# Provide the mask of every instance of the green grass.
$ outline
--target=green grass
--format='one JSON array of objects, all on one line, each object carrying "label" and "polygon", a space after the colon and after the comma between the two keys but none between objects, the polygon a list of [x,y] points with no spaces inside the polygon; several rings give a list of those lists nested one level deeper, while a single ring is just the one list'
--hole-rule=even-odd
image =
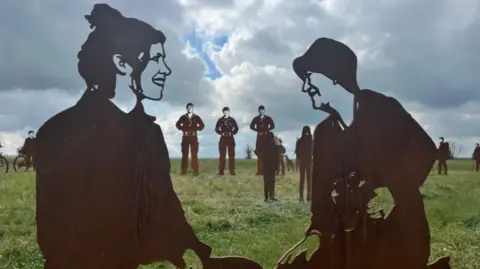
[{"label": "green grass", "polygon": [[[237,255],[247,257],[256,261],[266,268],[272,268],[285,251],[303,238],[303,233],[309,223],[309,212],[307,204],[298,202],[298,173],[288,173],[277,182],[277,190],[280,203],[264,204],[261,178],[254,176],[255,168],[255,161],[237,160],[237,177],[214,178],[218,161],[211,159],[205,159],[200,161],[201,175],[196,178],[189,176],[179,177],[179,160],[172,160],[172,175],[175,189],[183,205],[187,219],[201,240],[209,244],[214,250],[214,255]],[[449,161],[450,175],[446,177],[432,173],[422,191],[430,224],[432,239],[432,260],[446,253],[452,257],[453,269],[478,269],[480,264],[480,204],[478,200],[480,196],[480,175],[472,172],[472,160]],[[34,173],[12,172],[6,175],[0,174],[0,268],[20,268],[31,269],[42,268],[42,256],[37,247],[35,235],[35,182]],[[388,207],[389,200],[387,194],[382,192],[377,202],[383,206]],[[141,268],[172,268],[168,265],[159,263]],[[186,256],[188,263],[198,263],[197,259],[188,252]],[[315,246],[314,240],[310,240],[305,244],[311,252]]]}]

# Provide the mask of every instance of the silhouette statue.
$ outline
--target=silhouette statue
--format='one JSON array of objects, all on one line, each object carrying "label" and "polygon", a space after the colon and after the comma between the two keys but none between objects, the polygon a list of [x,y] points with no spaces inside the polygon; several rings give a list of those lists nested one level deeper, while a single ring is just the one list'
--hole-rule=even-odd
[{"label": "silhouette statue", "polygon": [[276,144],[275,137],[273,133],[269,131],[265,136],[265,140],[257,147],[258,154],[261,154],[262,158],[263,171],[264,187],[264,202],[277,201],[275,193],[275,174],[278,169],[279,164],[279,160],[278,145]]},{"label": "silhouette statue", "polygon": [[[36,142],[35,133],[32,129],[28,132],[28,136],[24,141],[24,143],[22,147],[24,155],[25,155],[25,165],[27,169],[31,166],[34,170],[35,168],[35,157]],[[20,156],[15,159],[14,164],[16,160],[18,162],[17,158],[21,160]],[[14,167],[16,167],[15,164]]]},{"label": "silhouette statue", "polygon": [[474,150],[472,154],[472,158],[474,161],[474,169],[477,173],[479,171],[480,161],[480,144],[478,143],[477,142]]},{"label": "silhouette statue", "polygon": [[288,173],[289,172],[291,171],[294,172],[294,165],[293,161],[289,158],[287,154],[285,154],[285,159]]},{"label": "silhouette statue", "polygon": [[[146,99],[161,100],[164,82],[171,72],[164,62],[166,56],[163,46],[166,40],[162,32],[139,20],[125,17],[118,11],[106,4],[95,4],[90,15],[85,16],[92,30],[78,55],[78,68],[87,85],[87,90],[76,104],[52,117],[38,129],[36,151],[37,168],[36,181],[36,208],[37,240],[45,260],[44,269],[133,269],[141,265],[161,261],[168,261],[178,268],[187,268],[182,257],[186,249],[194,250],[206,269],[235,268],[261,268],[257,263],[240,257],[210,257],[211,248],[198,240],[187,220],[171,183],[169,154],[161,128],[153,122],[153,118],[145,113],[141,100]],[[125,75],[114,64],[114,57],[118,57],[132,68],[132,89],[137,99],[135,107],[128,113],[123,112],[109,100],[115,93],[116,75]],[[144,96],[140,82],[142,73],[146,66],[159,63],[164,65],[151,80],[145,80],[160,87],[160,97],[155,98]],[[160,45],[160,52],[154,54],[155,45]]]},{"label": "silhouette statue", "polygon": [[266,115],[265,114],[265,108],[262,104],[258,108],[259,115],[253,118],[249,128],[257,133],[256,142],[256,148],[254,152],[257,156],[257,171],[256,175],[263,175],[263,167],[262,154],[257,150],[266,139],[266,134],[271,131],[275,128],[275,124],[272,118]]},{"label": "silhouette statue", "polygon": [[185,175],[187,171],[188,167],[188,161],[189,149],[191,152],[191,165],[195,176],[199,175],[199,169],[198,156],[199,144],[198,139],[197,132],[203,130],[205,126],[201,118],[197,115],[193,113],[194,106],[191,102],[186,105],[187,113],[181,116],[176,123],[176,128],[183,133],[181,145],[182,154],[181,167],[181,175]]},{"label": "silhouette statue", "polygon": [[[443,257],[427,266],[430,254],[430,239],[429,228],[419,187],[423,184],[435,162],[437,151],[433,141],[397,100],[368,89],[360,90],[356,80],[356,72],[357,62],[355,54],[344,44],[328,38],[318,38],[304,54],[293,61],[294,71],[304,83],[301,91],[308,92],[314,108],[327,112],[329,116],[317,125],[314,134],[312,178],[312,188],[311,223],[301,244],[308,236],[317,235],[320,241],[320,246],[307,261],[305,250],[291,260],[292,255],[290,250],[279,261],[277,268],[327,268],[358,269],[362,268],[377,269],[386,268],[393,269],[416,268],[445,269],[449,268],[449,257]],[[317,87],[310,82],[311,72],[321,73],[354,95],[355,105],[354,117],[350,126],[346,125],[337,111],[326,102],[317,107],[314,97],[321,94]],[[385,187],[391,192],[395,205],[389,214],[385,215],[383,211],[371,212],[368,203],[375,195],[375,189]]]},{"label": "silhouette statue", "polygon": [[229,163],[229,167],[230,175],[236,175],[235,170],[235,141],[234,136],[238,133],[239,129],[236,120],[230,116],[230,110],[227,106],[222,109],[224,116],[218,119],[215,128],[215,132],[220,135],[219,148],[219,175],[224,175],[226,153],[228,152]]},{"label": "silhouette statue", "polygon": [[450,155],[450,146],[448,142],[445,142],[443,137],[439,137],[440,141],[438,148],[438,174],[441,175],[443,169],[444,175],[447,175],[448,171],[447,161]]},{"label": "silhouette statue", "polygon": [[283,175],[285,175],[285,169],[284,156],[286,152],[286,150],[282,143],[284,142],[278,137],[276,137],[275,140],[277,146],[278,160],[279,161],[278,166],[276,171],[276,175],[279,175],[281,171],[282,176]]},{"label": "silhouette statue", "polygon": [[311,130],[309,126],[303,126],[301,137],[297,140],[296,145],[295,152],[299,159],[300,172],[299,193],[299,201],[304,201],[304,185],[306,180],[307,185],[306,196],[306,200],[309,201],[311,200],[311,179],[312,159],[313,139],[311,134]]}]

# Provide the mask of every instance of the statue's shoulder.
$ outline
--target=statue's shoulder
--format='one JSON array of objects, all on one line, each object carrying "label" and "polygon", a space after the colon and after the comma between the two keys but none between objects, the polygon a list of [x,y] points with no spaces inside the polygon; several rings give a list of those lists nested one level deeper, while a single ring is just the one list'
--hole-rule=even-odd
[{"label": "statue's shoulder", "polygon": [[94,92],[85,94],[75,105],[60,112],[48,119],[39,129],[37,133],[37,138],[41,138],[48,134],[56,133],[69,132],[76,129],[81,129],[85,127],[90,127],[94,125],[111,125],[123,121],[128,120],[127,114],[110,101],[102,98],[96,98],[96,92]]}]

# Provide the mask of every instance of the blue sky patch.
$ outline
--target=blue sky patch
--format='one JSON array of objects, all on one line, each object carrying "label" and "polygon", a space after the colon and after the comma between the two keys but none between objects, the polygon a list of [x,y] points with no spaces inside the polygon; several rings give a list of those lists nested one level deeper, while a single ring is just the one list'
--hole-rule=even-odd
[{"label": "blue sky patch", "polygon": [[[217,69],[216,65],[212,59],[207,54],[204,49],[205,40],[195,30],[190,33],[184,35],[183,39],[185,43],[190,43],[190,46],[197,52],[199,56],[206,64],[208,69],[204,76],[214,80],[221,77],[222,75],[218,69]],[[228,41],[228,36],[218,36],[213,39],[212,42],[214,45],[218,46],[214,51],[219,51]]]}]

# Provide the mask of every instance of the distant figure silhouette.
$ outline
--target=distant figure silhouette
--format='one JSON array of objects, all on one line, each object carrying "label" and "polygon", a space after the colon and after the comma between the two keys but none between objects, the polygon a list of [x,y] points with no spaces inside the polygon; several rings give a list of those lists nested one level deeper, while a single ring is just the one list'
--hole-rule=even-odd
[{"label": "distant figure silhouette", "polygon": [[268,132],[265,136],[265,140],[259,145],[257,149],[259,154],[263,157],[262,160],[263,169],[264,189],[264,194],[265,202],[270,201],[277,201],[275,194],[275,174],[278,168],[279,161],[278,158],[278,148],[275,142],[275,138],[273,132]]},{"label": "distant figure silhouette", "polygon": [[[256,148],[259,148],[261,144],[265,141],[267,133],[275,128],[275,124],[272,118],[266,115],[265,114],[265,107],[262,105],[258,107],[258,111],[259,115],[254,117],[250,125],[250,129],[257,132],[256,143]],[[256,175],[263,175],[263,169],[262,164],[263,166],[262,155],[257,149],[253,152],[257,155],[257,171]]]},{"label": "distant figure silhouette", "polygon": [[290,159],[289,158],[287,154],[285,154],[285,159],[287,166],[287,170],[288,172],[292,171],[292,172],[296,171],[294,169],[294,164],[292,160]]},{"label": "distant figure silhouette", "polygon": [[306,180],[307,184],[306,200],[310,202],[311,196],[311,180],[312,182],[311,173],[312,165],[313,143],[313,139],[310,128],[309,126],[304,126],[302,130],[302,135],[297,141],[296,145],[295,152],[299,159],[300,172],[299,195],[299,200],[304,202],[304,184]]},{"label": "distant figure silhouette", "polygon": [[188,167],[188,161],[189,149],[191,152],[191,165],[195,176],[199,174],[198,152],[199,148],[199,144],[198,139],[197,132],[203,130],[205,126],[201,118],[197,115],[193,113],[194,106],[191,102],[186,105],[187,113],[181,116],[176,123],[176,128],[183,132],[181,147],[182,152],[181,167],[181,175],[185,175],[187,171]]},{"label": "distant figure silhouette", "polygon": [[24,154],[26,157],[27,166],[30,165],[35,169],[35,159],[34,161],[35,155],[36,144],[35,141],[35,132],[31,129],[28,133],[28,137],[24,140],[23,149]]},{"label": "distant figure silhouette", "polygon": [[284,159],[284,155],[286,152],[286,150],[282,143],[283,142],[280,138],[276,137],[275,141],[276,141],[278,153],[278,158],[279,162],[278,167],[276,173],[276,175],[279,175],[281,171],[282,176],[283,175],[285,175],[285,168]]},{"label": "distant figure silhouette", "polygon": [[475,162],[475,171],[477,172],[479,171],[480,161],[480,144],[478,143],[476,143],[476,146],[472,155],[472,157]]},{"label": "distant figure silhouette", "polygon": [[229,163],[229,167],[230,175],[236,175],[235,170],[235,141],[234,137],[238,132],[238,127],[237,123],[234,118],[230,117],[230,110],[228,107],[224,107],[222,111],[224,115],[220,118],[217,121],[215,129],[215,132],[220,135],[219,148],[219,175],[224,175],[226,153],[228,152]]},{"label": "distant figure silhouette", "polygon": [[438,148],[438,174],[441,175],[443,169],[444,174],[447,175],[448,171],[447,161],[449,157],[450,153],[450,147],[448,142],[444,142],[444,138],[440,136],[440,142]]}]

